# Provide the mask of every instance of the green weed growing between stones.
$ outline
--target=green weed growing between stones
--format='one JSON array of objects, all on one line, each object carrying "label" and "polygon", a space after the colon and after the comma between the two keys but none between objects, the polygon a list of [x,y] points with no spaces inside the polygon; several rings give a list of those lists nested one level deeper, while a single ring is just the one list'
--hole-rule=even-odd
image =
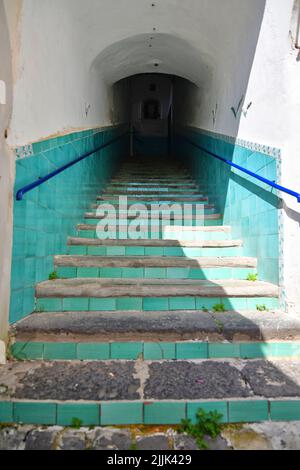
[{"label": "green weed growing between stones", "polygon": [[258,279],[258,274],[256,273],[249,273],[246,280],[249,281],[256,282]]},{"label": "green weed growing between stones", "polygon": [[215,411],[206,412],[205,410],[199,409],[196,415],[196,424],[193,424],[191,420],[187,419],[186,420],[182,420],[179,429],[178,428],[179,433],[184,433],[194,438],[200,450],[207,450],[208,446],[205,440],[205,436],[209,436],[214,439],[215,439],[220,435],[221,431],[221,425],[220,423],[223,415]]},{"label": "green weed growing between stones", "polygon": [[74,417],[71,422],[71,427],[74,429],[80,429],[82,427],[83,423],[83,421],[78,418]]},{"label": "green weed growing between stones", "polygon": [[213,311],[216,312],[226,312],[226,309],[224,304],[222,303],[218,303],[220,304],[215,304],[212,308]]},{"label": "green weed growing between stones", "polygon": [[49,279],[50,281],[59,279],[59,277],[57,271],[53,271],[53,272],[49,274]]}]

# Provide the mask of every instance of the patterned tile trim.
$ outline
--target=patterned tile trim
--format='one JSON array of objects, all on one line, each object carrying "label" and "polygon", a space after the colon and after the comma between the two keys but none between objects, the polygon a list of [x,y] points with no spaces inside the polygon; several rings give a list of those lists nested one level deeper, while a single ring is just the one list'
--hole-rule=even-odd
[{"label": "patterned tile trim", "polygon": [[[15,154],[17,159],[23,159],[27,157],[30,157],[36,154],[35,149],[35,145],[40,144],[48,145],[46,144],[49,143],[49,148],[48,150],[52,150],[61,146],[65,144],[65,138],[70,138],[69,142],[72,143],[88,138],[92,135],[96,135],[105,132],[118,128],[121,126],[114,125],[105,127],[88,129],[85,130],[72,132],[47,139],[46,139],[21,146],[15,147]],[[51,149],[50,147],[51,142]]]},{"label": "patterned tile trim", "polygon": [[210,131],[192,126],[185,126],[185,129],[189,129],[189,130],[198,132],[213,138],[227,142],[233,145],[237,145],[246,148],[255,152],[260,152],[264,154],[275,158],[281,161],[281,149],[257,143],[250,141],[248,141],[231,136],[223,134]]}]

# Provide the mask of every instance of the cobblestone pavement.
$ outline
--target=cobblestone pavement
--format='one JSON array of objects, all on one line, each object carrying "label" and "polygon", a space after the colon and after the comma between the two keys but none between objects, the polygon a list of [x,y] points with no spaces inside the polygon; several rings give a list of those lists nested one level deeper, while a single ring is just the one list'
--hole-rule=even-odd
[{"label": "cobblestone pavement", "polygon": [[[151,428],[141,427],[121,428],[97,427],[92,429],[86,428],[75,429],[58,427],[14,426],[0,427],[0,450],[127,450],[198,450],[195,440],[188,436],[177,433],[175,429],[169,428]],[[278,423],[265,422],[260,424],[232,425],[224,426],[221,435],[215,440],[208,438],[206,440],[210,450],[300,450],[300,422]]]}]

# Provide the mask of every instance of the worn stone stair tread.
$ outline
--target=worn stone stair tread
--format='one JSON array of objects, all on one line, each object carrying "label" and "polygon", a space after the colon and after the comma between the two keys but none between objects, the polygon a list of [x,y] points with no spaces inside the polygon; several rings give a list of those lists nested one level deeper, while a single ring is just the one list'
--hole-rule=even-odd
[{"label": "worn stone stair tread", "polygon": [[[197,218],[194,214],[188,214],[184,215],[184,221],[188,220],[192,220],[193,221],[205,219],[206,220],[217,220],[221,218],[222,216],[221,214],[217,213],[210,214],[206,214],[202,213],[203,214],[197,214]],[[107,220],[111,219],[115,219],[115,214],[113,213],[109,214],[105,213],[105,214],[100,216],[95,213],[85,213],[85,219],[89,219],[102,220],[105,218]],[[170,216],[171,215],[165,214],[159,214],[159,219],[162,220],[168,220],[173,221],[178,220],[174,214]],[[127,220],[136,219],[136,215],[127,215],[127,217],[122,220]],[[147,219],[148,223],[149,219]]]},{"label": "worn stone stair tread", "polygon": [[109,239],[105,240],[76,237],[68,237],[68,246],[86,246],[84,245],[93,246],[131,246],[154,247],[175,247],[182,248],[180,247],[207,248],[218,248],[239,247],[243,246],[243,240],[214,240],[192,241],[187,241],[167,240],[158,239],[160,240],[142,239],[135,240],[129,239]]},{"label": "worn stone stair tread", "polygon": [[13,362],[3,366],[1,381],[2,389],[8,389],[0,394],[0,400],[35,401],[52,401],[60,403],[68,401],[80,403],[87,402],[135,401],[136,402],[173,400],[177,401],[196,400],[242,399],[251,401],[255,399],[300,399],[300,360],[294,359],[289,361],[276,359],[277,360],[261,360],[221,360],[144,362],[142,368],[136,361],[105,361],[81,362],[77,361],[45,362]]},{"label": "worn stone stair tread", "polygon": [[279,293],[279,287],[270,283],[259,281],[255,282],[240,280],[224,280],[212,282],[208,280],[202,281],[195,280],[145,279],[127,279],[75,278],[73,279],[62,279],[42,282],[36,286],[36,296],[41,298],[52,297],[79,297],[96,298],[119,297],[184,297],[188,296],[209,297],[278,297]]},{"label": "worn stone stair tread", "polygon": [[68,255],[57,255],[54,259],[55,266],[88,267],[191,267],[197,269],[215,267],[235,267],[239,268],[246,267],[253,268],[257,267],[257,259],[248,257],[195,257],[191,258],[183,257],[173,257],[149,256],[145,257],[135,256],[104,256]]},{"label": "worn stone stair tread", "polygon": [[[168,201],[144,201],[143,199],[142,204],[144,205],[148,208],[152,208],[153,205],[155,209],[160,208],[162,204],[168,204]],[[215,204],[208,204],[208,199],[206,199],[202,201],[197,201],[193,203],[193,207],[200,207],[204,209],[211,209],[215,208]],[[112,201],[107,202],[116,208],[120,206],[119,202],[121,202],[117,199],[116,199]],[[99,202],[95,204],[91,204],[91,208],[94,209],[98,209],[99,205],[102,203],[98,201]],[[123,202],[120,204],[124,204]]]},{"label": "worn stone stair tread", "polygon": [[[171,230],[177,232],[178,230],[182,231],[191,232],[222,232],[227,233],[231,232],[231,227],[221,226],[222,225],[212,226],[189,226],[174,225],[167,227],[170,232]],[[90,231],[96,231],[97,227],[97,225],[85,224],[78,224],[77,226],[77,230]]]},{"label": "worn stone stair tread", "polygon": [[97,200],[113,200],[117,196],[127,196],[128,200],[157,200],[158,198],[162,201],[165,200],[185,202],[194,201],[202,201],[208,199],[204,195],[200,194],[183,195],[181,196],[177,194],[167,193],[151,194],[147,193],[143,194],[139,192],[140,193],[123,193],[119,192],[117,193],[105,193],[102,195],[97,197]]},{"label": "worn stone stair tread", "polygon": [[78,342],[125,341],[175,341],[196,340],[221,342],[225,341],[263,341],[300,340],[300,318],[295,315],[284,314],[280,311],[270,311],[262,313],[257,311],[230,311],[223,313],[204,312],[199,310],[189,311],[182,311],[156,311],[150,312],[128,311],[102,312],[57,312],[35,313],[16,323],[13,330],[17,341],[23,342],[32,341]]}]

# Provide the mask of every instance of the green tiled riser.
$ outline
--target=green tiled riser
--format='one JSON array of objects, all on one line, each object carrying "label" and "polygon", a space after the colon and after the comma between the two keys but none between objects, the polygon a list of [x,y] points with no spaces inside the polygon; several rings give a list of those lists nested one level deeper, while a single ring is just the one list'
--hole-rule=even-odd
[{"label": "green tiled riser", "polygon": [[58,267],[56,269],[57,273],[60,278],[83,278],[87,277],[90,278],[94,277],[99,278],[143,278],[166,279],[197,279],[201,280],[208,279],[212,280],[225,279],[247,279],[248,273],[256,273],[256,269],[246,268],[208,268],[204,269],[188,268],[96,268],[90,267],[86,268],[66,267]]},{"label": "green tiled riser", "polygon": [[[199,232],[185,230],[184,233],[180,233],[177,229],[176,232],[172,231],[165,230],[164,232],[150,231],[146,230],[142,231],[141,235],[137,236],[136,239],[165,239],[189,241],[216,240],[227,240],[231,239],[231,234],[226,232],[210,231],[204,231],[199,230]],[[117,230],[117,234],[113,231],[109,230],[106,234],[106,239],[116,239],[120,240],[125,239],[133,239],[130,233]],[[77,235],[82,238],[87,238],[94,239],[99,238],[95,229],[91,230],[78,230]],[[203,225],[206,226],[221,225],[221,221],[215,221],[204,221]]]},{"label": "green tiled riser", "polygon": [[52,312],[61,311],[65,312],[72,311],[98,311],[135,310],[146,311],[189,310],[196,310],[211,309],[217,304],[223,304],[226,310],[255,310],[258,305],[263,305],[270,309],[278,309],[278,299],[274,298],[218,298],[196,297],[161,297],[155,298],[149,297],[119,297],[117,298],[109,297],[107,298],[41,298],[37,299],[36,312]]},{"label": "green tiled riser", "polygon": [[81,420],[82,426],[146,424],[144,425],[168,424],[173,425],[180,424],[182,419],[190,419],[195,422],[197,413],[200,408],[206,411],[218,411],[222,416],[222,423],[260,422],[269,420],[278,421],[285,421],[300,420],[300,401],[296,400],[225,400],[223,401],[192,401],[186,402],[182,401],[162,402],[127,402],[91,403],[21,402],[4,401],[0,403],[0,423],[6,423],[71,426],[74,419]]},{"label": "green tiled riser", "polygon": [[[129,227],[136,227],[137,223],[144,230],[150,230],[151,227],[153,227],[153,231],[158,232],[158,227],[170,226],[193,227],[199,227],[207,225],[221,225],[221,220],[206,220],[202,219],[196,220],[189,220],[184,223],[179,222],[181,221],[171,220],[170,222],[165,220],[154,222],[156,223],[152,225],[150,220],[142,220],[134,221],[130,218],[127,222]],[[94,218],[88,219],[87,218],[82,222],[87,224],[96,226],[100,223],[103,223]],[[122,224],[121,227],[126,224],[126,220],[122,220]],[[107,219],[105,223],[110,223],[110,221],[114,219]]]},{"label": "green tiled riser", "polygon": [[300,358],[300,342],[238,343],[222,343],[200,342],[195,341],[193,342],[128,342],[94,343],[65,343],[31,342],[26,343],[20,342],[15,343],[12,347],[12,353],[15,358],[19,360],[119,360],[135,360],[139,358],[146,360],[169,360],[231,358],[247,359],[264,358]]},{"label": "green tiled riser", "polygon": [[[261,279],[278,284],[279,276],[279,228],[278,215],[279,199],[276,191],[265,184],[229,166],[190,144],[178,136],[174,149],[180,159],[184,157],[184,163],[188,163],[192,175],[208,197],[210,203],[215,204],[216,211],[224,215],[223,220],[224,225],[231,225],[233,238],[244,239],[244,255],[258,258],[258,270]],[[278,158],[268,155],[267,150],[255,143],[256,150],[239,145],[229,141],[225,136],[214,136],[195,128],[185,127],[182,131],[192,142],[272,181],[279,181],[280,151],[276,151]]]},{"label": "green tiled riser", "polygon": [[[35,284],[48,279],[49,274],[53,271],[53,255],[66,253],[66,241],[68,235],[76,235],[76,225],[82,217],[82,213],[88,210],[97,193],[108,181],[119,163],[121,158],[127,154],[128,139],[124,138],[83,160],[32,191],[26,194],[23,201],[14,201],[14,221],[10,321],[14,323],[34,311],[34,292]],[[121,126],[117,128],[109,128],[90,130],[78,132],[36,143],[32,145],[32,156],[16,159],[16,168],[15,192],[32,182],[80,156],[93,150],[111,140],[124,131]],[[19,150],[18,154],[23,153]]]},{"label": "green tiled riser", "polygon": [[103,246],[68,246],[68,254],[73,255],[84,255],[107,256],[152,256],[191,257],[229,256],[238,256],[242,255],[242,247],[220,248],[197,248],[175,247],[142,247],[138,246],[134,247],[116,246],[111,247]]}]

